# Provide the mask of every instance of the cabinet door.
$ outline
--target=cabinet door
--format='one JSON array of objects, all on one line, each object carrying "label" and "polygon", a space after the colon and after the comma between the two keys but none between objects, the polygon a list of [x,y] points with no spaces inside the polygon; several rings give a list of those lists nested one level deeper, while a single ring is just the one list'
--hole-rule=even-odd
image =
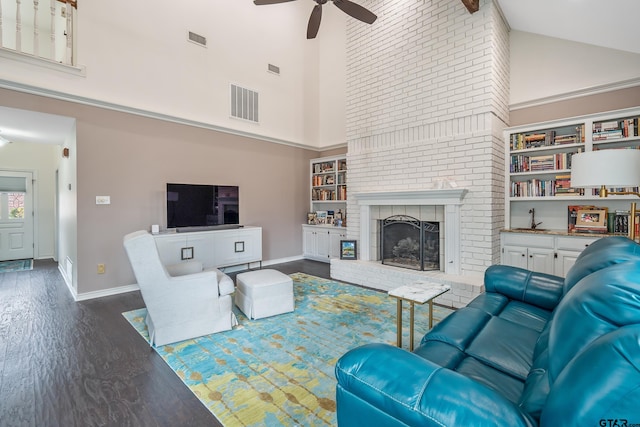
[{"label": "cabinet door", "polygon": [[529,270],[537,272],[550,274],[554,274],[554,267],[555,253],[553,249],[539,248],[528,248],[527,253],[528,260],[527,267]]},{"label": "cabinet door", "polygon": [[303,227],[303,256],[313,258],[317,257],[318,253],[317,244],[318,244],[317,235],[315,230],[309,227]]},{"label": "cabinet door", "polygon": [[331,230],[329,237],[329,254],[330,258],[340,258],[340,241],[346,239],[346,231],[338,229],[336,230]]},{"label": "cabinet door", "polygon": [[528,267],[527,248],[518,246],[510,246],[504,245],[502,253],[502,264],[526,269]]},{"label": "cabinet door", "polygon": [[200,234],[194,233],[185,233],[186,241],[186,247],[192,248],[192,252],[193,260],[197,260],[203,264],[203,268],[211,268],[215,267],[213,252],[214,242],[214,236],[210,233],[204,233]]},{"label": "cabinet door", "polygon": [[247,263],[260,261],[262,256],[261,239],[261,230],[244,230],[225,233],[221,233],[215,236],[215,261],[216,267],[237,265]]},{"label": "cabinet door", "polygon": [[577,258],[581,252],[576,251],[558,250],[555,265],[555,270],[554,274],[558,276],[565,277],[570,268],[574,265]]},{"label": "cabinet door", "polygon": [[317,254],[319,258],[325,261],[329,261],[330,249],[330,242],[329,235],[330,237],[330,232],[326,230],[319,230],[317,233]]}]

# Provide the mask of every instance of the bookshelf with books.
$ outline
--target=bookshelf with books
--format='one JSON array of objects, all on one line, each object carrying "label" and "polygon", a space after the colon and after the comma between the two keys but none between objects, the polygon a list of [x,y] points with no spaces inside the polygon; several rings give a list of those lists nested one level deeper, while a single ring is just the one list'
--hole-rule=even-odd
[{"label": "bookshelf with books", "polygon": [[310,160],[310,193],[311,197],[310,204],[310,212],[323,211],[346,212],[347,190],[347,162],[345,156],[334,156],[314,159]]},{"label": "bookshelf with books", "polygon": [[341,240],[346,238],[346,229],[347,219],[346,214],[347,192],[347,164],[346,155],[310,159],[310,207],[306,224],[302,224],[303,234],[303,254],[304,258],[327,262],[339,256],[339,245]]},{"label": "bookshelf with books", "polygon": [[[572,156],[578,152],[606,149],[640,149],[640,106],[632,108],[508,128],[504,130],[505,152],[505,228],[527,228],[531,224],[529,211],[535,209],[537,222],[542,220],[544,229],[561,230],[567,231],[567,207],[573,205],[604,205],[611,212],[629,210],[629,201],[637,201],[638,196],[610,196],[601,200],[597,190],[572,189],[570,181]],[[617,191],[638,189],[614,189]]]}]

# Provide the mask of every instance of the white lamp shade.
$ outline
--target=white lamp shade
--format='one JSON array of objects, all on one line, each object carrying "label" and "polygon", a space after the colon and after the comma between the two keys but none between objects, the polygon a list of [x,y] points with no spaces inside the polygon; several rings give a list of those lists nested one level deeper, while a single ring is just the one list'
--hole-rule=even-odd
[{"label": "white lamp shade", "polygon": [[604,185],[606,188],[633,187],[640,185],[640,150],[632,149],[607,149],[574,154],[571,159],[571,186],[574,188],[598,188]]}]

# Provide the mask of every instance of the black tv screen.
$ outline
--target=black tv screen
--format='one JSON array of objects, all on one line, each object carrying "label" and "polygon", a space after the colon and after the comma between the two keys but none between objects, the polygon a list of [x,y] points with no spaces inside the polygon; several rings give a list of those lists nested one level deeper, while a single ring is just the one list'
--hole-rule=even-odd
[{"label": "black tv screen", "polygon": [[167,228],[202,227],[225,225],[239,225],[239,186],[204,185],[167,183],[166,197],[167,201]]}]

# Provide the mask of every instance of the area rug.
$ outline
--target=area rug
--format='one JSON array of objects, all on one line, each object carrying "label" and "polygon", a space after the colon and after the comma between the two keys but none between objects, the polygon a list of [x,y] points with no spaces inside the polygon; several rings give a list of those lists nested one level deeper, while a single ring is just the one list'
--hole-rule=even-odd
[{"label": "area rug", "polygon": [[0,261],[0,273],[4,273],[22,271],[27,271],[33,269],[33,259],[25,259],[21,260]]},{"label": "area rug", "polygon": [[[245,426],[336,426],[335,380],[334,368],[338,358],[350,349],[371,342],[396,343],[396,300],[384,293],[300,273],[291,274],[294,283],[295,312],[258,320],[250,320],[235,308],[239,323],[233,330],[155,348],[158,353],[191,390],[225,427]],[[144,320],[146,308],[122,314],[148,342],[148,334]],[[428,329],[428,306],[416,306],[415,314],[416,343]],[[451,314],[451,310],[434,305],[434,323]],[[408,344],[408,322],[404,326],[403,343]],[[408,319],[408,309],[402,318]]]}]

